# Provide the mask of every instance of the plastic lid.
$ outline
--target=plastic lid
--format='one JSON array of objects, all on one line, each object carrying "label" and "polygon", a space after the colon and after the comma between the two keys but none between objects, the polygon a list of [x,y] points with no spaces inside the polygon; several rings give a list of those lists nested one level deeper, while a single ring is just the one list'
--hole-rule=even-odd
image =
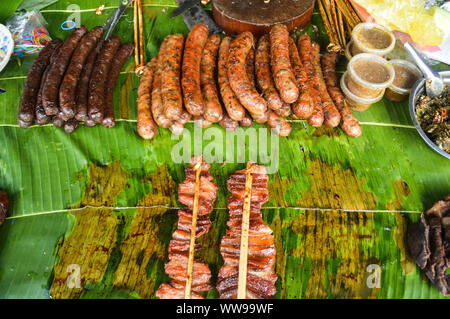
[{"label": "plastic lid", "polygon": [[[423,76],[420,70],[412,63],[406,60],[400,59],[397,59],[393,60],[389,60],[393,67],[395,65],[400,65],[404,66],[417,76],[417,78],[416,82]],[[388,88],[395,92],[400,94],[405,95],[409,93],[414,85],[414,84],[409,88],[399,87],[392,83]]]},{"label": "plastic lid", "polygon": [[[352,32],[351,37],[355,44],[361,49],[365,52],[370,53],[376,54],[382,56],[386,55],[394,49],[395,45],[395,38],[393,34],[390,30],[385,27],[375,23],[368,22],[364,22],[359,24],[355,26]],[[363,29],[378,29],[383,31],[389,36],[390,40],[390,44],[386,48],[378,49],[367,46],[358,36],[358,32]]]},{"label": "plastic lid", "polygon": [[359,104],[368,105],[375,103],[379,101],[383,98],[385,90],[382,91],[379,95],[374,98],[363,98],[356,95],[348,89],[348,88],[345,81],[348,72],[345,72],[341,78],[340,83],[341,88],[346,97],[351,100]]},{"label": "plastic lid", "polygon": [[[358,54],[353,57],[348,63],[347,70],[350,74],[351,78],[356,82],[365,87],[373,89],[384,89],[388,87],[392,83],[394,79],[395,73],[394,69],[390,62],[383,58],[375,54],[365,53],[361,53],[363,54]],[[381,64],[386,67],[386,68],[389,73],[389,77],[387,81],[381,83],[377,83],[369,82],[361,78],[358,74],[355,69],[355,63],[361,60],[364,61],[375,61]]]}]

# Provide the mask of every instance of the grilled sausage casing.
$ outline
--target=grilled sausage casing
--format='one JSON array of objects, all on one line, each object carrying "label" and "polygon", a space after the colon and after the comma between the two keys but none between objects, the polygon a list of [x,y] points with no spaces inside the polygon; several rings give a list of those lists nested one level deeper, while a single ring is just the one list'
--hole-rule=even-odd
[{"label": "grilled sausage casing", "polygon": [[158,129],[158,125],[154,122],[151,111],[151,96],[153,81],[153,76],[156,68],[157,58],[155,57],[148,63],[141,77],[140,82],[138,89],[137,116],[137,129],[140,136],[145,139],[152,139],[155,135]]}]

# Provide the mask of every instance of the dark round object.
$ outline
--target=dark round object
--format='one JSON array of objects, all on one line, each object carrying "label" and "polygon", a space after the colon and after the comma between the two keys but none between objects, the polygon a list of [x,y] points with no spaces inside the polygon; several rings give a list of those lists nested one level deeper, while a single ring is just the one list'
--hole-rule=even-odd
[{"label": "dark round object", "polygon": [[216,23],[224,30],[226,34],[233,35],[241,33],[245,31],[249,31],[258,36],[269,32],[271,26],[281,23],[285,24],[288,28],[289,32],[292,32],[307,25],[311,18],[315,0],[212,0],[213,17]]}]

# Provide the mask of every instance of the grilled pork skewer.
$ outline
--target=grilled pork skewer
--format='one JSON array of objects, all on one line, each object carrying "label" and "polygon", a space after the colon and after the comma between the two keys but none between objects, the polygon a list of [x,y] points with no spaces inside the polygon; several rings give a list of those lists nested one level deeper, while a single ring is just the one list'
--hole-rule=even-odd
[{"label": "grilled pork skewer", "polygon": [[[186,176],[185,180],[179,186],[179,201],[189,207],[186,209],[181,209],[177,212],[179,217],[177,228],[169,244],[169,260],[165,266],[165,271],[173,280],[169,283],[163,283],[156,292],[156,296],[162,299],[180,299],[187,298],[204,299],[200,292],[207,291],[211,289],[209,282],[211,275],[208,265],[199,259],[194,258],[194,252],[200,248],[198,244],[195,244],[195,240],[209,231],[210,225],[210,221],[207,215],[212,211],[214,203],[216,199],[217,186],[212,182],[213,177],[209,171],[210,165],[203,162],[195,169],[199,159],[192,158],[190,166],[185,169]],[[198,194],[196,197],[196,183],[198,186]],[[192,237],[194,237],[194,244],[192,249]],[[197,216],[194,218],[194,211],[197,211]],[[192,267],[189,272],[190,262]],[[192,222],[195,218],[195,224]]]},{"label": "grilled pork skewer", "polygon": [[[225,263],[219,272],[217,288],[222,299],[241,298],[242,288],[245,292],[244,297],[251,299],[269,298],[276,293],[275,283],[278,278],[273,269],[276,253],[272,231],[262,220],[261,207],[268,199],[268,177],[264,166],[254,165],[253,171],[242,170],[234,173],[228,178],[227,187],[231,194],[228,200],[228,206],[230,217],[227,223],[228,229],[222,240],[220,251]],[[242,220],[248,215],[248,242],[247,251],[241,250],[242,244],[241,238],[244,239],[242,235],[243,229],[247,227],[246,222]],[[240,258],[244,252],[247,258],[247,269],[244,273],[239,264],[245,260]],[[245,278],[245,290],[239,283],[239,278]]]}]

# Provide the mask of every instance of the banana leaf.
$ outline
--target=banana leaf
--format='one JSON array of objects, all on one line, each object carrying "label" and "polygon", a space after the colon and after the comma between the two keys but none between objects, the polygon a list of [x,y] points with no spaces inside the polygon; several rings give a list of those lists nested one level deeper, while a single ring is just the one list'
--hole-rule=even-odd
[{"label": "banana leaf", "polygon": [[[164,271],[168,244],[177,222],[177,208],[183,207],[177,200],[177,186],[184,178],[186,164],[174,161],[173,152],[184,140],[186,155],[212,151],[212,138],[218,138],[217,159],[212,163],[211,171],[219,188],[214,210],[211,214],[212,229],[198,241],[203,246],[196,254],[207,262],[211,268],[213,286],[223,261],[219,251],[220,241],[225,232],[228,217],[226,179],[235,170],[244,168],[252,150],[262,149],[273,141],[278,147],[268,149],[267,156],[259,156],[257,161],[268,166],[277,162],[279,167],[270,175],[269,187],[270,199],[263,207],[263,219],[274,231],[277,253],[275,269],[278,276],[276,298],[443,298],[414,263],[408,251],[406,242],[410,225],[418,220],[419,214],[450,192],[450,166],[448,161],[433,151],[421,139],[410,120],[407,102],[395,103],[383,99],[365,112],[355,114],[362,124],[364,134],[356,139],[348,137],[339,129],[314,128],[301,121],[292,121],[292,134],[286,138],[277,138],[260,125],[244,130],[250,136],[240,142],[227,143],[224,130],[216,124],[213,130],[199,130],[189,123],[183,140],[172,136],[168,130],[160,129],[153,140],[147,142],[138,136],[136,126],[136,102],[139,79],[134,73],[134,62],[131,58],[121,72],[114,95],[117,124],[114,129],[80,127],[72,136],[50,125],[20,129],[16,122],[17,110],[26,75],[34,57],[25,57],[20,62],[13,59],[0,75],[0,86],[7,91],[0,96],[0,185],[10,196],[11,206],[7,220],[0,228],[0,298],[154,298],[160,284],[169,280]],[[85,1],[61,0],[42,10],[52,36],[66,38],[69,33],[59,26],[73,14],[79,14],[81,23],[90,28],[103,24],[118,5],[118,1]],[[143,4],[146,61],[155,56],[164,37],[174,32],[189,33],[181,17],[170,18],[176,4],[173,0],[153,1],[145,0]],[[320,16],[316,10],[309,26],[304,29],[325,48],[328,41]],[[126,42],[133,41],[133,12],[130,7],[114,31]],[[214,289],[206,294],[206,298],[217,298],[219,293]],[[200,144],[192,138],[196,134],[204,134]],[[100,16],[95,13],[100,4],[106,5]],[[346,68],[343,61],[339,66],[340,73]]]}]

